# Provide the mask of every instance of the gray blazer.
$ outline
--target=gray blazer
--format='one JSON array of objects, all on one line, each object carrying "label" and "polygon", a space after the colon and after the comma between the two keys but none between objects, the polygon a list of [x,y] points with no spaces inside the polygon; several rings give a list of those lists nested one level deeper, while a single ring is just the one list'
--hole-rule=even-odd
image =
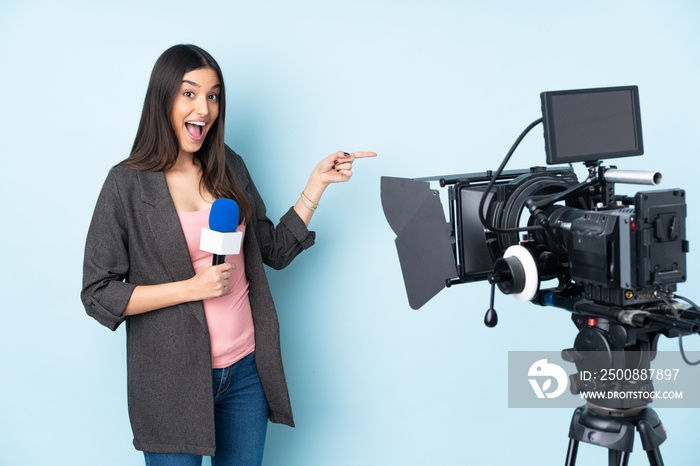
[{"label": "gray blazer", "polygon": [[[195,275],[183,232],[163,172],[140,171],[116,166],[109,173],[98,199],[86,241],[81,299],[88,314],[113,331],[126,320],[128,391],[128,406],[136,449],[155,452],[181,452],[210,456],[215,454],[214,412],[212,390],[212,369],[209,336],[202,301],[191,302],[126,318],[123,312],[135,286],[186,280]],[[276,228],[267,217],[265,206],[241,158],[227,147],[227,162],[252,209],[244,240],[245,270],[249,283],[249,295],[254,323],[256,347],[255,360],[269,406],[271,422],[294,425],[281,358],[278,321],[263,264],[279,269],[289,264],[294,257],[314,243],[315,237],[292,208],[282,218]]]}]

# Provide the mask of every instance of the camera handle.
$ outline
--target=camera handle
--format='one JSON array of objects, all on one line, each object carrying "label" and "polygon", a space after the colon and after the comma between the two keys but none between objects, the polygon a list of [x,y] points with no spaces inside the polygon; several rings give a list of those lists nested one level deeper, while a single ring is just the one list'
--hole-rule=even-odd
[{"label": "camera handle", "polygon": [[586,163],[590,175],[582,182],[563,191],[538,200],[530,198],[524,203],[531,214],[535,216],[544,227],[548,228],[548,222],[541,210],[551,206],[557,202],[584,194],[588,191],[590,195],[596,190],[603,195],[604,206],[611,205],[615,200],[614,184],[618,183],[629,184],[651,185],[656,186],[662,182],[663,177],[661,172],[632,170],[620,170],[613,166],[607,168],[601,166],[601,162]]}]

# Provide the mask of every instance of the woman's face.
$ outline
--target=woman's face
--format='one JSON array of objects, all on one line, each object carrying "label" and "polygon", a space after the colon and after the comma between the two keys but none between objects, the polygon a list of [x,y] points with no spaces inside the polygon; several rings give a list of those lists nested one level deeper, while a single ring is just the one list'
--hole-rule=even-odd
[{"label": "woman's face", "polygon": [[170,113],[171,123],[178,140],[180,153],[193,154],[200,149],[208,132],[218,116],[219,112],[219,96],[221,88],[221,84],[215,71],[211,68],[206,67],[193,70],[184,75]]}]

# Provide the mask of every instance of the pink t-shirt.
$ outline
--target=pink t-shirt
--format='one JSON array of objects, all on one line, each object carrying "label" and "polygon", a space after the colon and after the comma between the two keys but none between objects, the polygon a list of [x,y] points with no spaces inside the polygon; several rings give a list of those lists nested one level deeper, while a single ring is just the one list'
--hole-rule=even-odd
[{"label": "pink t-shirt", "polygon": [[[230,287],[225,294],[217,298],[207,299],[203,301],[210,338],[213,368],[224,368],[229,366],[253,352],[255,348],[254,329],[249,298],[249,286],[244,267],[244,257],[242,247],[239,255],[226,255],[226,262],[234,264],[235,268],[231,270]],[[210,209],[193,212],[178,212],[179,217],[186,240],[195,272],[199,272],[205,265],[212,263],[212,254],[199,250],[201,231],[202,227],[208,227]],[[245,235],[246,226],[242,224],[236,229]]]}]

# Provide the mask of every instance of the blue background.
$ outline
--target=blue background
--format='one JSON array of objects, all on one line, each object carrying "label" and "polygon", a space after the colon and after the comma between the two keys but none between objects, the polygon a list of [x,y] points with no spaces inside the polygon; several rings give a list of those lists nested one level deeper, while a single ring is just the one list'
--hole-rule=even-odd
[{"label": "blue background", "polygon": [[[700,201],[697,169],[700,96],[700,7],[695,0],[638,1],[370,1],[156,2],[0,1],[1,196],[3,204],[0,347],[0,465],[139,465],[143,457],[133,449],[127,415],[124,328],[113,334],[86,316],[79,299],[84,240],[96,198],[109,167],[127,156],[134,138],[151,67],[161,52],[174,43],[192,42],[210,51],[222,66],[229,94],[226,141],[244,157],[273,218],[279,218],[297,198],[316,162],[336,150],[374,150],[380,158],[358,161],[352,182],[329,187],[313,220],[318,243],[283,272],[268,272],[280,315],[284,359],[298,428],[270,426],[265,461],[267,465],[563,464],[571,411],[564,409],[507,409],[507,351],[558,350],[571,346],[576,331],[567,312],[519,303],[503,295],[496,298],[501,322],[494,330],[482,325],[489,289],[481,283],[444,291],[418,312],[408,307],[391,231],[383,216],[379,195],[380,175],[414,177],[495,169],[520,131],[540,115],[540,91],[635,84],[640,87],[645,156],[616,162],[619,168],[661,170],[667,186],[688,190],[689,282],[679,289],[692,297],[700,278],[696,260]],[[698,409],[666,409],[660,412],[670,435],[662,450],[667,465],[693,464],[700,453]],[[545,165],[541,125],[525,139],[508,168]],[[578,465],[604,464],[607,455],[601,448],[581,445]],[[638,439],[631,465],[648,464]],[[662,349],[676,349],[677,341],[662,341]],[[686,339],[689,349],[699,348],[697,339]]]}]

